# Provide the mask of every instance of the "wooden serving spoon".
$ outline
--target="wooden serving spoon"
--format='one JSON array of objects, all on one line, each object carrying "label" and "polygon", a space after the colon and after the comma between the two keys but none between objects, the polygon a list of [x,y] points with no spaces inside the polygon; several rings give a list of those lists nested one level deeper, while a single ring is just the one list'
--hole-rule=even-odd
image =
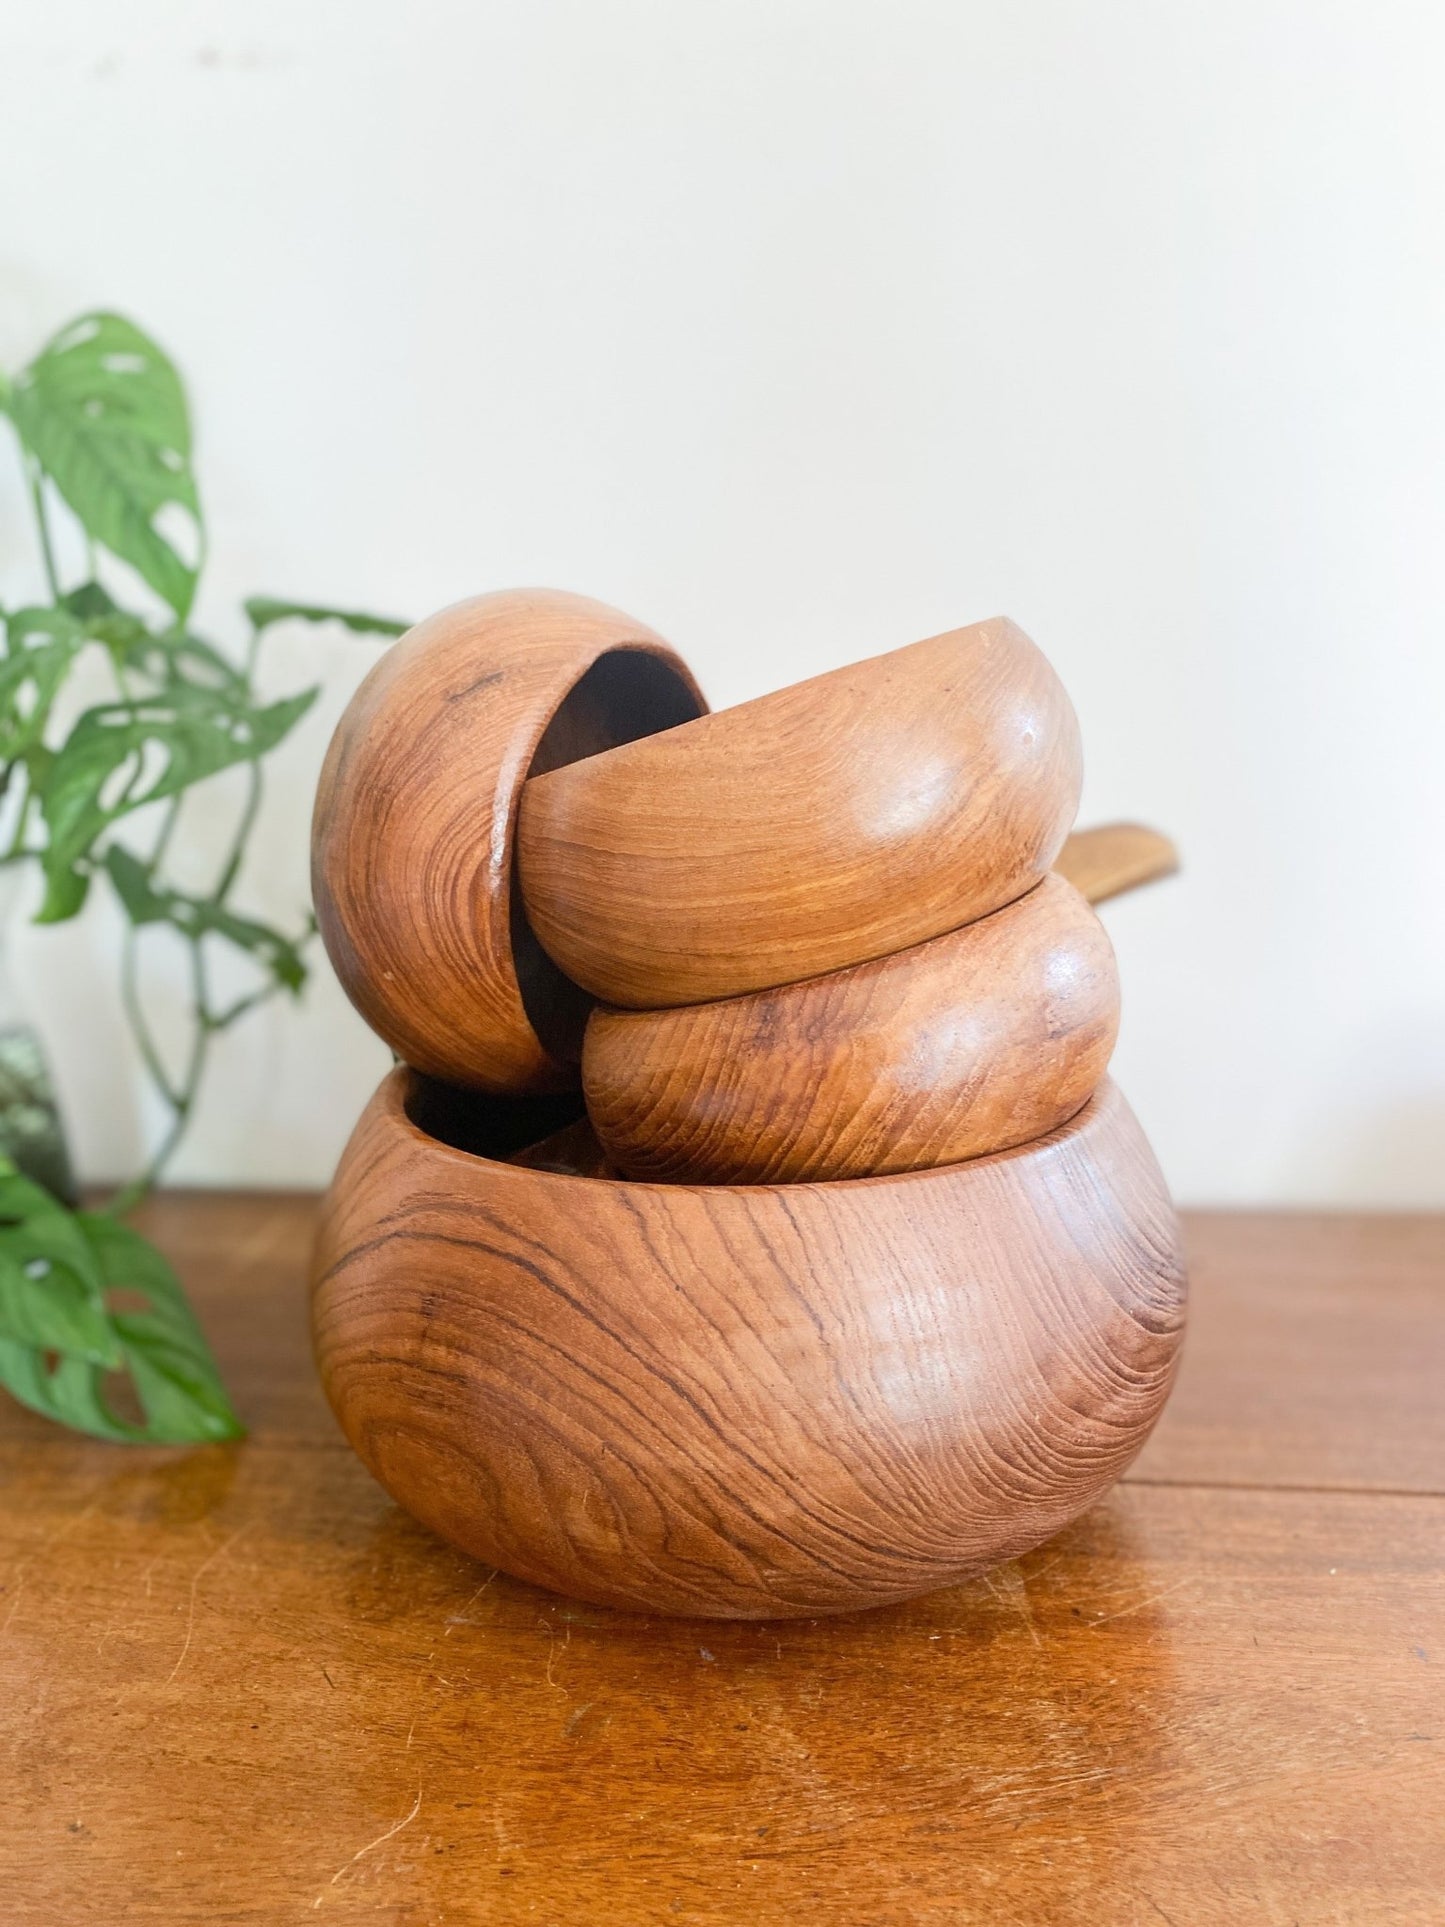
[{"label": "wooden serving spoon", "polygon": [[1055,871],[1073,884],[1090,903],[1097,903],[1177,872],[1180,863],[1175,845],[1158,831],[1134,823],[1112,823],[1070,833],[1054,863]]}]

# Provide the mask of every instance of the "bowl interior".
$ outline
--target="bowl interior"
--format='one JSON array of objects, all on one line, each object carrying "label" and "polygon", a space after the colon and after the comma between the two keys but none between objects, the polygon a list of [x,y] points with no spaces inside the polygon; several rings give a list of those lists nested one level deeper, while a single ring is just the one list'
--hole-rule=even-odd
[{"label": "bowl interior", "polygon": [[[679,663],[649,649],[620,647],[602,654],[572,687],[548,722],[527,769],[528,779],[695,719],[706,712],[706,704]],[[551,1055],[562,1063],[576,1062],[593,999],[560,970],[544,950],[527,917],[514,864],[510,896],[513,963],[526,1017]]]},{"label": "bowl interior", "polygon": [[438,1142],[470,1155],[500,1162],[586,1116],[580,1093],[507,1097],[482,1095],[413,1073],[406,1078],[402,1102],[406,1118],[419,1131]]}]

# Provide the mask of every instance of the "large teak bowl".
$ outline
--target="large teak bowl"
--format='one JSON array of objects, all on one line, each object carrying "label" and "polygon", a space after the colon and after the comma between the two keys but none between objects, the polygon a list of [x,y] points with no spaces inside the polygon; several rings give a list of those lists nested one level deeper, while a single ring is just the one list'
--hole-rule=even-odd
[{"label": "large teak bowl", "polygon": [[1017,1556],[1060,1529],[1108,1490],[1139,1449],[1166,1399],[1182,1334],[1185,1288],[1172,1209],[1156,1163],[1123,1097],[1107,1083],[1078,1117],[1047,1139],[991,1158],[902,1176],[777,1187],[651,1186],[515,1166],[461,1147],[466,1141],[511,1150],[505,1104],[479,1138],[477,1104],[399,1070],[382,1083],[345,1153],[326,1206],[314,1269],[313,1334],[324,1386],[348,1439],[388,1491],[415,1516],[483,1561],[549,1588],[618,1607],[727,1618],[838,1612],[903,1599]]}]

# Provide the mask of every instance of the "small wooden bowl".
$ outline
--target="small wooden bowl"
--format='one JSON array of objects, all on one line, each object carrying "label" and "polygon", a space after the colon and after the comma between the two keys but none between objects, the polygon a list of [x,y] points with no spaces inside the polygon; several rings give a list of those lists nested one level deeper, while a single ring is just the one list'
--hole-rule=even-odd
[{"label": "small wooden bowl", "polygon": [[528,782],[519,820],[518,862],[528,912],[541,943],[570,977],[610,1004],[648,1009],[707,1001],[815,976],[906,948],[987,913],[1023,894],[1049,870],[1077,808],[1081,769],[1077,724],[1066,694],[1044,657],[1014,624],[998,618],[844,668]]},{"label": "small wooden bowl", "polygon": [[616,1165],[631,1178],[716,1183],[784,1182],[879,1175],[956,1162],[1029,1142],[1058,1127],[1081,1108],[1103,1076],[1118,1032],[1119,990],[1113,951],[1104,928],[1078,892],[1056,874],[1010,905],[947,935],[851,969],[734,999],[655,1011],[593,1010],[583,1044],[583,1088],[597,1136]]},{"label": "small wooden bowl", "polygon": [[1182,1333],[1185,1287],[1173,1214],[1160,1172],[1123,1097],[1107,1082],[1078,1118],[1046,1140],[995,1157],[896,1177],[781,1187],[650,1186],[509,1165],[509,1110],[396,1071],[379,1088],[344,1156],[325,1208],[314,1268],[313,1334],[324,1387],[349,1441],[389,1493],[424,1523],[488,1564],[561,1592],[621,1608],[716,1617],[772,1617],[842,1611],[908,1598],[1024,1553],[1095,1503],[1135,1456],[1165,1402]]},{"label": "small wooden bowl", "polygon": [[340,720],[322,771],[311,832],[313,891],[322,937],[342,985],[366,1021],[410,1064],[456,1083],[496,1093],[575,1088],[582,1032],[590,1002],[545,955],[528,925],[512,871],[517,800],[526,777],[703,714],[706,705],[686,667],[652,630],[604,604],[556,591],[524,590],[482,596],[453,605],[415,627],[374,667]]}]

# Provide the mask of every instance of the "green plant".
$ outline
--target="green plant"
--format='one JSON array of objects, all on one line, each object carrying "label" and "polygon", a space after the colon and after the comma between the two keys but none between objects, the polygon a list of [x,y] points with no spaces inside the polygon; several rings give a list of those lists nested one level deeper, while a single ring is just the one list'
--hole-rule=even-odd
[{"label": "green plant", "polygon": [[[94,312],[62,329],[12,382],[0,375],[0,406],[19,439],[47,592],[45,600],[0,613],[0,865],[36,865],[43,879],[42,924],[75,917],[95,883],[111,889],[125,917],[122,999],[144,1068],[169,1117],[145,1169],[99,1212],[71,1212],[0,1159],[0,1381],[23,1403],[66,1423],[107,1438],[176,1442],[237,1436],[240,1429],[175,1277],[157,1252],[119,1220],[156,1182],[190,1122],[213,1039],[273,995],[301,991],[313,918],[287,932],[234,908],[233,897],[262,796],[264,761],[313,703],[315,687],[266,703],[257,695],[257,661],[266,633],[283,620],[338,621],[357,633],[394,637],[406,625],[363,614],[261,597],[244,604],[250,632],[238,658],[198,634],[190,619],[206,547],[187,400],[177,370],[156,343],[120,315]],[[180,810],[195,785],[239,766],[245,789],[209,889],[183,890],[166,869]],[[145,1008],[139,966],[142,933],[163,931],[183,946],[189,969],[188,1037],[177,1064],[167,1063]],[[256,981],[228,1002],[216,1001],[211,963],[218,946],[242,953]],[[87,559],[76,583],[61,581],[62,531]],[[74,714],[76,689],[91,686],[97,666],[109,686],[104,699]],[[118,1393],[112,1373],[129,1379],[129,1393]],[[116,579],[131,583],[124,605]]]}]

